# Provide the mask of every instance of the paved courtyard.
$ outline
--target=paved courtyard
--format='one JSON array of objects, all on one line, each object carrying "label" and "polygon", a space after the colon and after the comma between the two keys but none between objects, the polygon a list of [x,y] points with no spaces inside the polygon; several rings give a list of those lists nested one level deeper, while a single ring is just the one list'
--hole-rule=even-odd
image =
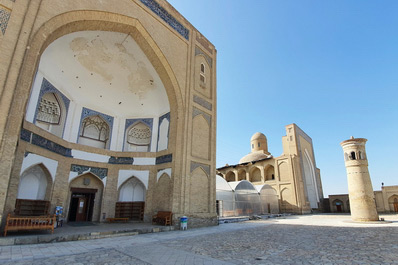
[{"label": "paved courtyard", "polygon": [[292,216],[282,219],[259,220],[240,223],[225,224],[215,227],[147,234],[93,240],[64,242],[59,243],[0,247],[0,264],[153,264],[398,264],[398,215],[387,215],[381,217],[394,222],[386,224],[361,224],[351,223],[349,215],[342,215],[322,214],[320,215]]}]

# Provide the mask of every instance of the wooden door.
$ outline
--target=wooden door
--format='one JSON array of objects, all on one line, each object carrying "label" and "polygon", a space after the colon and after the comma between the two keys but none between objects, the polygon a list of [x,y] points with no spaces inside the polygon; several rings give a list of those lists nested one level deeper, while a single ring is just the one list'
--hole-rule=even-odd
[{"label": "wooden door", "polygon": [[78,201],[78,204],[76,216],[76,220],[77,222],[82,221],[87,221],[87,198],[85,197],[80,197]]},{"label": "wooden door", "polygon": [[342,206],[340,205],[336,205],[337,211],[338,212],[342,212]]},{"label": "wooden door", "polygon": [[398,202],[394,202],[394,211],[397,212],[398,212]]}]

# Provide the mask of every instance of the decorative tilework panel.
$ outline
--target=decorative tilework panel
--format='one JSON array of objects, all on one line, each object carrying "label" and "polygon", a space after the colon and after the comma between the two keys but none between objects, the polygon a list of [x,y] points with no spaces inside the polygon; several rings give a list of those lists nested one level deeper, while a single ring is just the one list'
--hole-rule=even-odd
[{"label": "decorative tilework panel", "polygon": [[0,7],[0,29],[3,35],[4,35],[6,30],[11,13],[11,11],[1,6]]},{"label": "decorative tilework panel", "polygon": [[194,102],[211,111],[212,109],[212,104],[207,101],[204,99],[196,95],[194,95],[193,100]]},{"label": "decorative tilework panel", "polygon": [[113,117],[96,111],[86,108],[83,107],[80,123],[79,130],[79,135],[81,131],[82,122],[86,117],[98,115],[99,116],[106,121],[109,127],[109,141],[111,141],[112,135],[113,123],[114,119]]},{"label": "decorative tilework panel", "polygon": [[186,39],[189,40],[189,30],[186,28],[170,14],[154,0],[142,0],[140,1],[150,9],[158,16],[168,24],[174,29],[182,36]]},{"label": "decorative tilework panel", "polygon": [[34,122],[36,121],[37,113],[39,109],[40,102],[44,94],[48,93],[52,93],[56,94],[61,97],[65,106],[65,112],[68,113],[69,106],[70,104],[70,100],[63,94],[52,85],[49,81],[44,78],[43,79],[40,92],[39,95],[38,102],[38,106],[36,109],[35,117],[34,118]]},{"label": "decorative tilework panel", "polygon": [[30,143],[31,139],[32,132],[31,134],[31,132],[27,130],[22,128],[20,135],[20,139],[21,139],[25,141]]},{"label": "decorative tilework panel", "polygon": [[211,127],[211,116],[208,114],[194,107],[193,110],[192,116],[193,118],[198,115],[203,115],[203,116],[208,122]]},{"label": "decorative tilework panel", "polygon": [[203,55],[206,59],[210,66],[211,68],[212,66],[212,58],[202,51],[199,47],[195,46],[195,56],[199,55]]},{"label": "decorative tilework panel", "polygon": [[33,133],[32,136],[32,144],[33,144],[46,149],[52,152],[68,157],[72,157],[71,153],[71,149],[65,147],[51,141],[43,137]]},{"label": "decorative tilework panel", "polygon": [[[128,133],[127,131],[128,127],[129,127],[137,122],[142,122],[148,126],[151,130],[151,138],[152,140],[153,124],[153,118],[143,118],[139,119],[126,119],[125,130],[124,140],[123,145],[124,145],[126,141],[126,137]],[[151,149],[152,141],[151,142],[149,147],[149,151]]]},{"label": "decorative tilework panel", "polygon": [[166,154],[168,155],[164,155],[162,156],[156,157],[156,165],[165,163],[172,162],[172,154]]},{"label": "decorative tilework panel", "polygon": [[71,166],[71,171],[73,172],[77,172],[79,176],[80,175],[83,174],[83,173],[88,171],[94,174],[100,178],[101,179],[107,177],[108,169],[106,168],[90,167],[81,165],[73,164]]},{"label": "decorative tilework panel", "polygon": [[132,157],[117,157],[111,156],[109,159],[108,163],[111,164],[127,164],[132,165],[134,161],[134,158]]},{"label": "decorative tilework panel", "polygon": [[210,175],[210,166],[208,165],[197,162],[191,161],[190,172],[192,173],[196,168],[200,167],[206,172],[209,177]]}]

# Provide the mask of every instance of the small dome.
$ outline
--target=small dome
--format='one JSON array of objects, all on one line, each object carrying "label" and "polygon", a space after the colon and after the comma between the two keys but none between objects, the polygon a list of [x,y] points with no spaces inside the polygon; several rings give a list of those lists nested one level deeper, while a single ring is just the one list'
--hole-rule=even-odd
[{"label": "small dome", "polygon": [[269,154],[263,153],[265,152],[261,150],[259,151],[252,152],[240,159],[239,164],[244,163],[252,162],[261,160],[273,157]]},{"label": "small dome", "polygon": [[251,141],[257,140],[261,140],[265,139],[265,140],[267,139],[265,135],[263,133],[257,132],[251,137]]}]

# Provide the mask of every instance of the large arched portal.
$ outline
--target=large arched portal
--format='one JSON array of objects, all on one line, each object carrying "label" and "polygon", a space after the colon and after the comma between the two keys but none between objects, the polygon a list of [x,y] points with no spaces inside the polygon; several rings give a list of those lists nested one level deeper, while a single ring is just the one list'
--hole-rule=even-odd
[{"label": "large arched portal", "polygon": [[[27,110],[26,119],[53,133],[54,123],[64,130],[57,135],[62,135],[65,140],[102,149],[155,152],[159,141],[168,143],[168,139],[157,139],[158,135],[166,138],[168,134],[159,134],[157,124],[161,116],[170,112],[170,106],[166,90],[159,75],[136,41],[128,34],[119,32],[99,31],[78,31],[63,36],[54,41],[46,48],[41,57],[38,69],[33,85],[33,89]],[[54,102],[44,98],[49,92],[55,93],[61,97],[66,118],[60,119],[61,107]],[[47,127],[42,125],[48,123]],[[129,147],[133,144],[134,148]]]}]

